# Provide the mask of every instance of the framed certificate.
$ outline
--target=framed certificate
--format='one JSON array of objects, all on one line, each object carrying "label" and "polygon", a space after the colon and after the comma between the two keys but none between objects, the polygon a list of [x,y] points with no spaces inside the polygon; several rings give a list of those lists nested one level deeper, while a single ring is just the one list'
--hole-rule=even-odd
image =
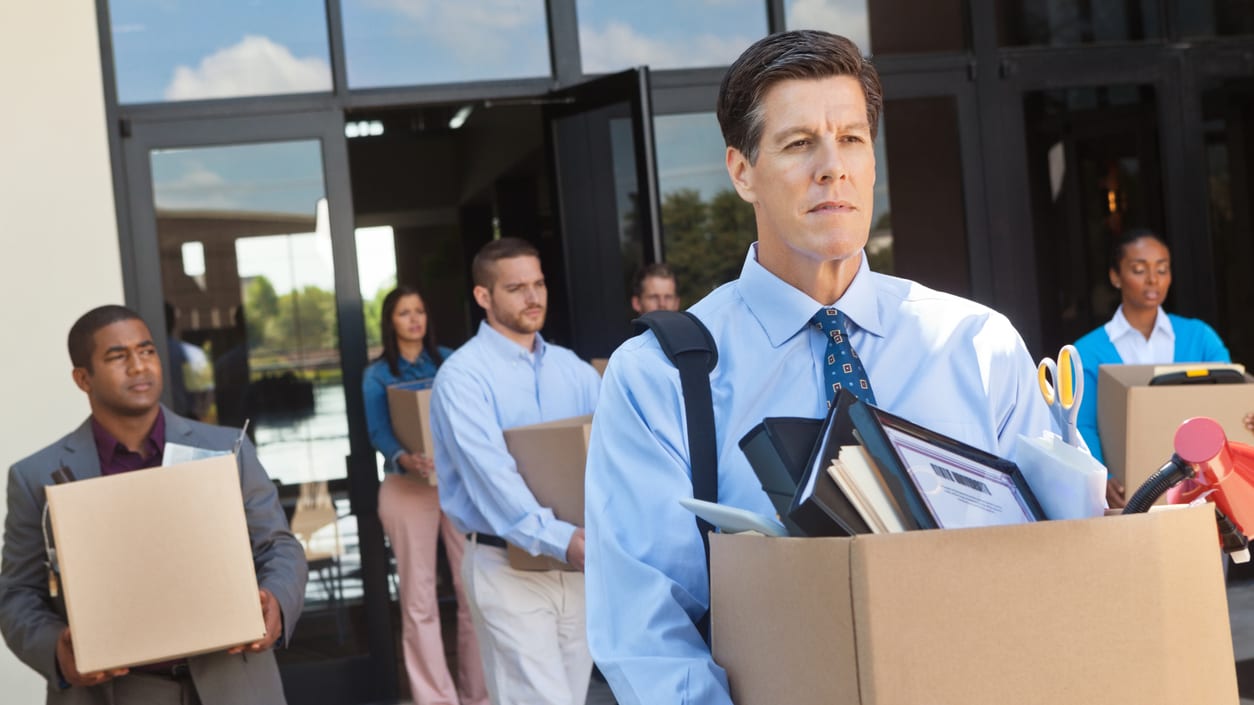
[{"label": "framed certificate", "polygon": [[849,409],[855,435],[877,464],[884,483],[904,515],[902,519],[908,528],[965,528],[1024,523],[1045,519],[1045,515],[1018,468],[1014,463],[912,423],[857,400]]}]

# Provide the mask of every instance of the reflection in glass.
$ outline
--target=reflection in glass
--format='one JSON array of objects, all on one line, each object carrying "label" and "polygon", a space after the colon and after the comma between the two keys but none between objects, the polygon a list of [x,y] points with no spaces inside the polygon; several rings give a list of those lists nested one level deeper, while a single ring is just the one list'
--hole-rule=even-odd
[{"label": "reflection in glass", "polygon": [[108,0],[118,98],[121,104],[329,91],[332,85],[324,1],[318,0],[276,0],[264,3],[227,0],[216,2],[194,2],[190,0]]},{"label": "reflection in glass", "polygon": [[1193,37],[1230,36],[1254,34],[1254,4],[1244,0],[1189,0],[1185,2],[1180,2],[1178,11],[1183,35]]},{"label": "reflection in glass", "polygon": [[[714,113],[695,113],[654,117],[665,260],[676,271],[677,287],[683,306],[693,304],[718,286],[738,277],[750,244],[757,239],[754,209],[732,187],[725,166],[725,145]],[[872,268],[885,273],[893,273],[893,248],[886,158],[884,152],[884,132],[882,128],[876,143],[876,177],[873,226],[866,249]]]},{"label": "reflection in glass", "polygon": [[878,54],[959,51],[967,48],[965,11],[961,0],[934,0],[924,3],[906,0],[788,0],[785,6],[785,23],[788,29],[819,29],[846,36],[857,44],[865,55]]},{"label": "reflection in glass", "polygon": [[676,3],[669,0],[642,0],[630,3],[613,0],[576,0],[582,68],[585,74],[607,73],[645,64],[654,69],[671,69],[729,65],[746,47],[767,33],[766,3],[759,0],[721,0],[717,2],[690,2]]},{"label": "reflection in glass", "polygon": [[1248,325],[1249,313],[1254,307],[1254,284],[1249,275],[1254,256],[1254,178],[1254,81],[1247,79],[1215,81],[1203,91],[1202,100],[1204,115],[1210,231],[1219,307],[1218,333],[1228,346],[1233,360],[1249,360],[1254,358],[1254,327]]},{"label": "reflection in glass", "polygon": [[1128,228],[1144,226],[1161,233],[1164,222],[1155,92],[1152,86],[1120,85],[1026,93],[1024,107],[1044,347],[1053,350],[1108,321],[1120,302],[1108,280],[1109,256],[1114,241]]},{"label": "reflection in glass", "polygon": [[[171,330],[183,347],[193,346],[213,369],[199,391],[212,391],[199,405],[175,398],[176,410],[236,428],[251,418],[250,434],[271,477],[290,484],[343,477],[348,446],[345,399],[341,383],[332,259],[319,143],[312,141],[158,151],[151,154],[164,294],[173,317]],[[199,253],[195,274],[188,271],[188,252]]]},{"label": "reflection in glass", "polygon": [[1162,35],[1160,0],[997,0],[999,43],[1004,46],[1037,45],[1070,45],[1143,40],[1158,38]]},{"label": "reflection in glass", "polygon": [[635,271],[644,264],[643,228],[638,215],[638,181],[635,156],[635,144],[631,120],[623,116],[609,120],[610,145],[612,158],[615,197],[619,222],[619,246],[622,256],[623,292],[629,292]]},{"label": "reflection in glass", "polygon": [[343,0],[342,9],[348,82],[352,88],[432,84],[514,78],[545,77],[551,75],[545,0]]}]

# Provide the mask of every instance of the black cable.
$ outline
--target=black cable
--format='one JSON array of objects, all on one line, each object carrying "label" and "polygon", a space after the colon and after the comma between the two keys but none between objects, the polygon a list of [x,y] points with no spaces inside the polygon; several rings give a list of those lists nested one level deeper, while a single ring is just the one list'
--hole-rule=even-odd
[{"label": "black cable", "polygon": [[1169,461],[1165,464],[1141,486],[1127,503],[1122,514],[1145,513],[1169,489],[1183,480],[1194,477],[1195,473],[1192,465],[1173,453]]}]

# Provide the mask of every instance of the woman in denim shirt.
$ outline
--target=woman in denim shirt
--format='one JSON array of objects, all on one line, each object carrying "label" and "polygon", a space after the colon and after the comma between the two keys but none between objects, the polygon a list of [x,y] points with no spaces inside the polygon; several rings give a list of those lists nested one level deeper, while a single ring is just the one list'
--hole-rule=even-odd
[{"label": "woman in denim shirt", "polygon": [[[373,447],[385,457],[385,476],[378,493],[378,514],[397,560],[405,667],[415,705],[459,703],[463,705],[480,705],[488,702],[480,654],[458,569],[464,550],[465,538],[440,511],[437,488],[427,481],[436,472],[431,457],[404,449],[392,431],[386,388],[397,383],[431,379],[451,350],[437,346],[429,325],[424,301],[418,290],[402,284],[386,296],[382,305],[381,328],[384,350],[382,356],[366,368],[363,379],[363,392],[369,433]],[[458,672],[455,686],[445,659],[436,589],[437,540],[443,538],[458,601]]]}]

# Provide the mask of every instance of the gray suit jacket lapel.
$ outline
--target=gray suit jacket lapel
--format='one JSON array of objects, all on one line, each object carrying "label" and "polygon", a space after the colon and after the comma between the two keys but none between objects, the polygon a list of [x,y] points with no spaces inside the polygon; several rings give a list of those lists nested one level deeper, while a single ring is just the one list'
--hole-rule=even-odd
[{"label": "gray suit jacket lapel", "polygon": [[[61,454],[58,460],[59,464],[69,468],[77,480],[99,477],[101,473],[100,461],[91,425],[91,418],[89,417],[79,427],[67,437],[61,447]],[[51,478],[45,478],[46,482],[51,483]],[[56,469],[52,468],[49,472]]]},{"label": "gray suit jacket lapel", "polygon": [[166,437],[166,442],[172,442],[184,445],[195,446],[194,438],[195,434],[193,429],[184,418],[173,413],[162,405],[162,413],[165,419]]}]

